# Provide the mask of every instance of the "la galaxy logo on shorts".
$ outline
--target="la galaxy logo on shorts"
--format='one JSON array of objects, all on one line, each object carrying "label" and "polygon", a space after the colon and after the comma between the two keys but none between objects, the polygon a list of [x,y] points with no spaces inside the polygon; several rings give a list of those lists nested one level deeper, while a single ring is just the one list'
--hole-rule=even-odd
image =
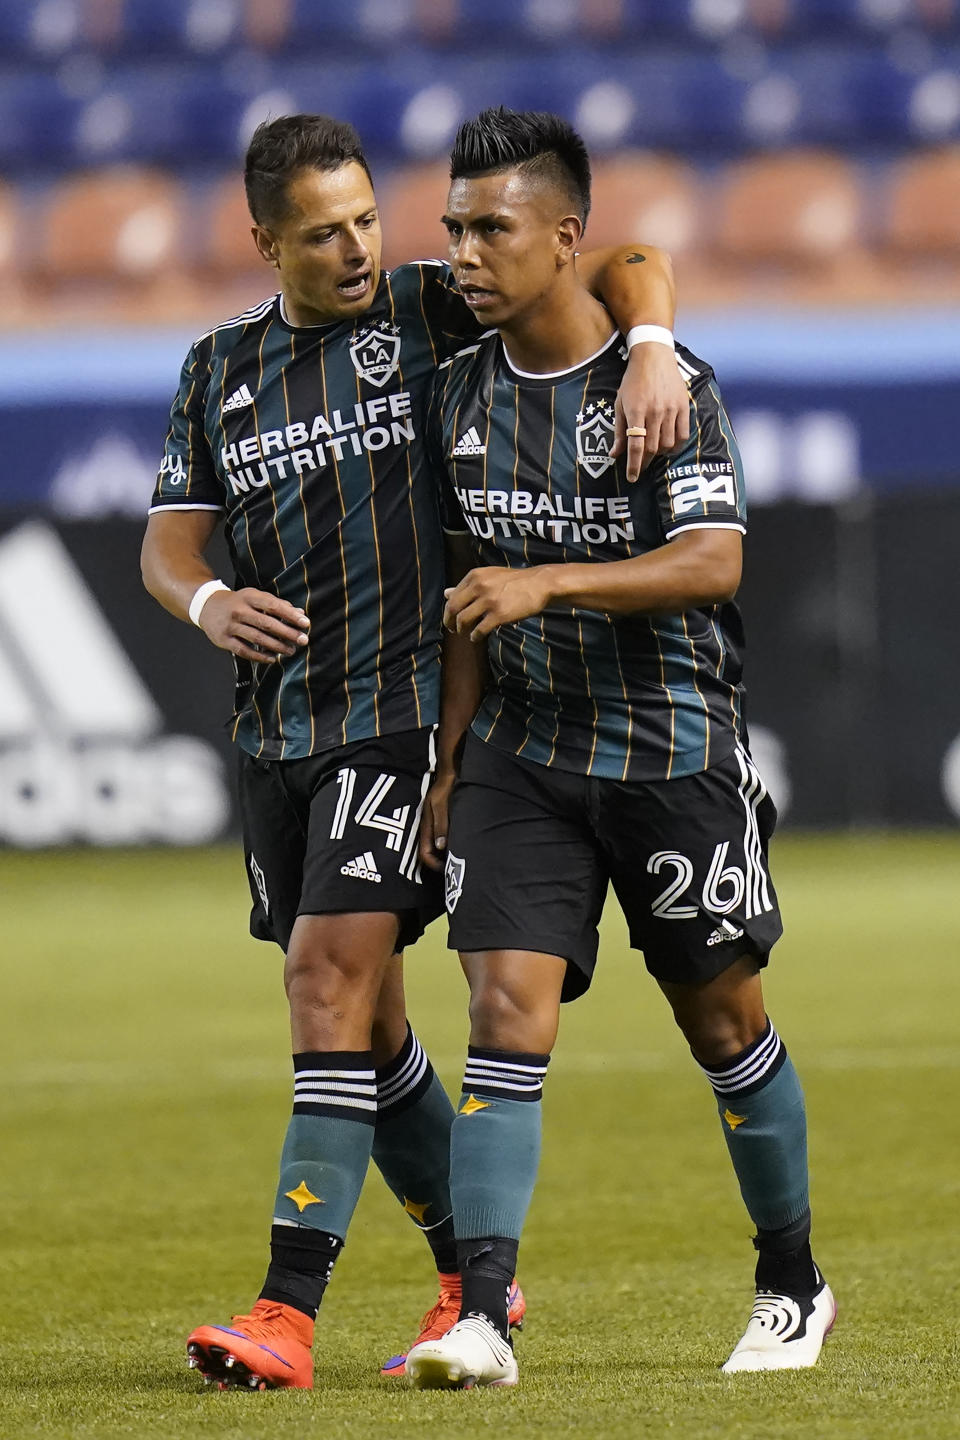
[{"label": "la galaxy logo on shorts", "polygon": [[445,905],[448,913],[453,914],[461,894],[465,870],[465,861],[457,857],[448,850],[444,872],[445,888]]},{"label": "la galaxy logo on shorts", "polygon": [[614,405],[610,402],[601,400],[597,402],[591,402],[577,416],[576,439],[577,461],[595,479],[615,462],[611,452],[615,435],[614,418]]},{"label": "la galaxy logo on shorts", "polygon": [[384,322],[375,327],[363,327],[350,346],[350,356],[358,375],[380,389],[398,369],[401,344],[399,327],[391,322]]}]

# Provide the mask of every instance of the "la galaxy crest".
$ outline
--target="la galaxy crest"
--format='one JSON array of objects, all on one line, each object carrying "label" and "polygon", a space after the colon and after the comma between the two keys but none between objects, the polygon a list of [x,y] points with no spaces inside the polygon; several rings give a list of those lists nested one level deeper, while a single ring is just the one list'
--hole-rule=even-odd
[{"label": "la galaxy crest", "polygon": [[359,376],[381,389],[399,368],[401,341],[399,327],[391,322],[384,322],[376,325],[361,328],[350,346],[350,357]]},{"label": "la galaxy crest", "polygon": [[455,856],[452,852],[447,851],[444,874],[445,882],[445,905],[448,913],[453,914],[462,892],[465,870],[465,860]]},{"label": "la galaxy crest", "polygon": [[615,435],[613,402],[601,400],[588,403],[584,410],[577,414],[576,437],[577,462],[593,477],[597,478],[615,461],[612,452]]}]

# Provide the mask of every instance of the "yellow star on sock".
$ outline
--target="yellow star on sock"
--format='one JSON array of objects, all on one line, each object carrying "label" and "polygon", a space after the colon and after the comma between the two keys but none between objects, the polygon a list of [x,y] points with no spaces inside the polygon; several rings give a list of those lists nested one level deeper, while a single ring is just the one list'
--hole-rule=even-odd
[{"label": "yellow star on sock", "polygon": [[723,1118],[728,1124],[731,1130],[735,1130],[738,1126],[746,1121],[747,1117],[735,1115],[729,1108],[725,1112]]},{"label": "yellow star on sock", "polygon": [[489,1102],[477,1100],[475,1096],[471,1094],[461,1107],[459,1113],[463,1115],[471,1115],[485,1108],[489,1108]]},{"label": "yellow star on sock", "polygon": [[324,1204],[325,1202],[310,1191],[305,1182],[301,1181],[297,1188],[289,1192],[285,1192],[286,1198],[290,1198],[297,1206],[301,1214],[309,1204]]},{"label": "yellow star on sock", "polygon": [[405,1195],[403,1205],[404,1211],[413,1217],[421,1225],[425,1224],[425,1213],[429,1206],[429,1202],[419,1204],[411,1200]]}]

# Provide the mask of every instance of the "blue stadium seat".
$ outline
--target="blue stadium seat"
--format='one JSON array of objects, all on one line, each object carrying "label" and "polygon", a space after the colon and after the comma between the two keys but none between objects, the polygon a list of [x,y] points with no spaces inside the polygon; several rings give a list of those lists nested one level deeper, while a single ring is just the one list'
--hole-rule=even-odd
[{"label": "blue stadium seat", "polygon": [[245,7],[244,0],[123,0],[121,39],[124,48],[133,52],[189,56],[220,54],[241,39]]},{"label": "blue stadium seat", "polygon": [[868,40],[884,36],[909,24],[923,23],[914,0],[888,0],[884,3],[867,3],[863,0],[791,0],[784,29],[788,35],[818,37],[824,40],[853,37]]},{"label": "blue stadium seat", "polygon": [[83,11],[82,0],[60,0],[56,5],[40,4],[35,3],[10,3],[0,5],[0,52],[5,58],[19,55],[42,59],[55,59],[73,47],[82,39]]},{"label": "blue stadium seat", "polygon": [[451,48],[467,53],[479,44],[501,43],[506,44],[514,43],[522,37],[529,40],[529,35],[525,29],[524,0],[458,0],[455,28],[451,37]]},{"label": "blue stadium seat", "polygon": [[[660,52],[648,51],[639,58],[618,59],[613,65],[601,57],[579,60],[576,71],[583,77],[568,108],[593,148],[610,148],[619,144],[701,151],[726,150],[738,143],[740,120],[745,84],[701,52],[685,53],[672,49]],[[622,107],[625,115],[631,100],[632,108],[624,127],[606,129],[608,115]]]},{"label": "blue stadium seat", "polygon": [[60,168],[69,158],[69,137],[82,103],[65,93],[55,77],[45,72],[8,70],[0,73],[0,168],[16,172],[30,172],[36,167]]},{"label": "blue stadium seat", "polygon": [[287,48],[302,52],[307,46],[315,46],[320,54],[331,49],[363,61],[363,48],[377,54],[396,45],[416,38],[415,13],[412,0],[326,0],[321,4],[314,0],[291,0],[286,42]]},{"label": "blue stadium seat", "polygon": [[[447,47],[423,48],[427,6],[419,0],[291,0],[288,48],[270,54],[237,47],[248,0],[121,0],[128,50],[106,64],[84,52],[53,65],[38,57],[0,66],[0,163],[14,169],[134,161],[170,164],[182,172],[235,163],[258,119],[292,110],[322,110],[353,121],[377,161],[433,160],[447,150],[458,120],[491,104],[561,111],[581,127],[592,148],[604,154],[620,145],[655,147],[710,159],[757,147],[835,146],[876,154],[913,143],[947,142],[960,133],[960,47],[955,43],[878,43],[876,32],[853,34],[864,16],[899,14],[895,7],[840,0],[845,32],[814,39],[816,14],[826,25],[827,0],[812,0],[803,22],[812,28],[797,44],[769,34],[761,46],[708,42],[707,27],[691,28],[710,8],[705,0],[680,0],[670,7],[648,0],[563,6],[564,26],[535,39],[530,29],[547,0],[452,0],[442,13],[459,17]],[[34,42],[28,20],[41,6],[0,6],[0,30],[13,54]],[[589,17],[626,26],[620,45],[589,43]],[[960,0],[917,0],[916,14],[951,17]],[[763,0],[733,1],[723,14],[763,17]],[[775,11],[799,27],[800,1]],[[680,25],[686,27],[687,43],[674,43]],[[392,36],[388,64],[382,47]]]},{"label": "blue stadium seat", "polygon": [[[883,54],[851,45],[843,46],[812,45],[771,55],[770,72],[754,85],[748,98],[744,140],[759,143],[793,143],[874,148],[879,145],[901,143],[908,139],[906,117],[909,93],[916,80],[893,65]],[[782,87],[791,87],[796,101],[794,122],[781,134],[777,133],[775,93],[771,107],[771,126],[765,134],[761,122],[763,106],[755,103],[763,85],[770,87],[773,76]],[[788,107],[784,98],[781,109]]]},{"label": "blue stadium seat", "polygon": [[127,161],[164,163],[180,169],[188,167],[196,159],[195,136],[191,129],[187,103],[192,89],[190,78],[181,66],[163,64],[146,67],[127,67],[112,70],[107,84],[81,106],[71,132],[69,154],[76,165],[97,165]]}]

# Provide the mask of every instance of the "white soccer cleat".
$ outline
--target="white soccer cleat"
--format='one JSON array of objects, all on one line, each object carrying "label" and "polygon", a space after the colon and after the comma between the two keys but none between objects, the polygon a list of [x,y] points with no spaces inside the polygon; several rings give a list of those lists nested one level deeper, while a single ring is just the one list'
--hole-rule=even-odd
[{"label": "white soccer cleat", "polygon": [[405,1365],[406,1374],[417,1389],[469,1389],[477,1385],[512,1386],[518,1383],[518,1369],[512,1348],[484,1316],[471,1315],[457,1323],[441,1338],[416,1345],[408,1352]]},{"label": "white soccer cleat", "polygon": [[821,1277],[820,1289],[811,1297],[797,1297],[758,1289],[747,1329],[722,1368],[723,1373],[751,1372],[810,1368],[816,1364],[825,1338],[832,1328],[837,1315],[837,1308],[831,1289]]}]

